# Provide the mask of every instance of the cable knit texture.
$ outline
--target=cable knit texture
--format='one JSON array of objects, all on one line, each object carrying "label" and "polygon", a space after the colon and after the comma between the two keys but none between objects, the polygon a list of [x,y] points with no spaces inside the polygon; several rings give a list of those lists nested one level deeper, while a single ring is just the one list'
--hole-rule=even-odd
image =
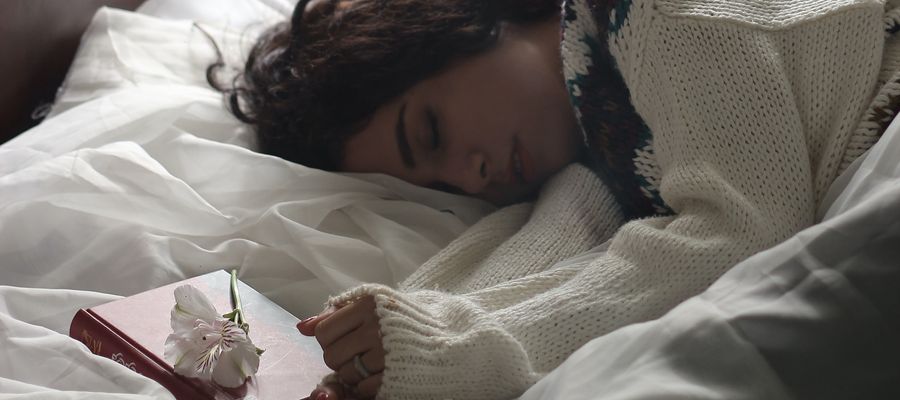
[{"label": "cable knit texture", "polygon": [[[499,399],[516,397],[588,340],[625,325],[656,318],[687,298],[702,291],[732,265],[812,224],[816,205],[852,151],[867,148],[861,137],[878,135],[863,123],[892,97],[884,89],[896,79],[897,56],[891,35],[893,9],[876,0],[623,0],[612,6],[610,21],[586,21],[589,15],[566,16],[563,55],[567,75],[593,59],[579,52],[578,40],[605,40],[630,93],[632,103],[652,133],[653,153],[641,155],[656,166],[641,173],[651,174],[659,195],[675,215],[634,220],[623,225],[621,209],[605,184],[584,167],[569,167],[546,186],[535,204],[505,208],[479,222],[396,289],[378,285],[365,285],[330,300],[339,304],[367,294],[375,297],[387,356],[380,399]],[[601,244],[615,232],[607,252],[586,262],[557,263]],[[608,6],[586,0],[573,0],[567,11]],[[607,37],[597,38],[597,23],[612,25]]]}]

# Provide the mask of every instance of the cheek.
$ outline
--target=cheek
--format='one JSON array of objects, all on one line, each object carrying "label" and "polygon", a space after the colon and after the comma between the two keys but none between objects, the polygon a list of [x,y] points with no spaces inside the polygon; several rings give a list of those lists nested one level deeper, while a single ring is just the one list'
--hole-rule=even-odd
[{"label": "cheek", "polygon": [[525,128],[532,137],[533,142],[532,146],[538,154],[538,158],[551,173],[574,161],[577,157],[582,141],[574,111],[564,90],[549,87],[541,96],[532,97],[531,111],[521,117],[531,122]]},{"label": "cheek", "polygon": [[577,159],[579,145],[580,141],[573,135],[568,132],[562,132],[557,130],[543,134],[545,142],[540,160],[543,164],[544,178],[548,178]]},{"label": "cheek", "polygon": [[383,173],[400,177],[404,170],[396,145],[393,127],[394,118],[390,117],[394,106],[390,104],[383,107],[377,111],[363,129],[346,140],[340,167],[343,172],[370,172]]},{"label": "cheek", "polygon": [[509,88],[511,94],[508,98],[513,107],[510,111],[514,114],[522,130],[533,136],[534,144],[546,158],[546,162],[552,162],[554,167],[561,167],[575,158],[580,140],[577,134],[577,120],[569,99],[569,95],[560,72],[553,70],[548,66],[532,60],[519,60],[519,67],[514,69],[508,77],[510,81]]}]

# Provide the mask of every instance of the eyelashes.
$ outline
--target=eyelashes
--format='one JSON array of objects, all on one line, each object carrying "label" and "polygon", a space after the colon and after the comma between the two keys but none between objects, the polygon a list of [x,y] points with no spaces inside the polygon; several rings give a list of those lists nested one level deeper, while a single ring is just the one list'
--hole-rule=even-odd
[{"label": "eyelashes", "polygon": [[466,193],[459,188],[455,186],[448,184],[444,182],[435,182],[428,185],[427,187],[436,190],[448,193],[462,195]]},{"label": "eyelashes", "polygon": [[430,145],[432,150],[436,150],[440,148],[441,144],[441,135],[439,131],[437,117],[435,112],[431,107],[427,107],[425,111],[428,123],[430,130]]}]

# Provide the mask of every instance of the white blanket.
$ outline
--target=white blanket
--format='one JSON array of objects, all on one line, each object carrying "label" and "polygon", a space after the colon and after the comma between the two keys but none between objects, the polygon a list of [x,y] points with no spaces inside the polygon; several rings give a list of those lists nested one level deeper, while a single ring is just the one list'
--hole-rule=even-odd
[{"label": "white blanket", "polygon": [[[140,11],[148,15],[103,11],[90,29],[50,119],[0,149],[0,398],[69,399],[171,399],[163,388],[112,361],[91,355],[84,346],[65,336],[74,311],[219,268],[240,267],[241,278],[298,316],[315,313],[326,296],[366,280],[394,284],[491,208],[484,203],[410,186],[388,177],[325,173],[252,152],[252,136],[223,109],[220,95],[206,87],[202,67],[213,59],[207,40],[188,20],[164,20],[156,17],[191,19],[213,35],[233,64],[258,29],[291,12],[291,0],[234,0],[225,8],[219,0],[148,0]],[[850,389],[896,375],[898,354],[898,333],[898,246],[900,239],[900,128],[896,125],[836,193],[825,222],[735,268],[702,295],[688,301],[659,320],[630,326],[589,343],[522,397],[526,399],[758,398],[841,397]],[[872,386],[890,393],[897,387]]]},{"label": "white blanket", "polygon": [[[319,312],[326,297],[363,282],[397,283],[492,207],[481,201],[416,187],[386,176],[326,173],[253,152],[252,134],[224,109],[222,95],[207,87],[203,69],[215,59],[208,38],[189,20],[166,20],[122,11],[102,10],[93,20],[49,120],[0,147],[0,394],[0,398],[103,398],[102,393],[128,393],[168,398],[163,388],[107,360],[90,355],[83,345],[67,337],[69,321],[77,310],[221,268],[239,268],[240,278],[300,317]],[[221,15],[188,15],[215,38],[230,61],[238,59],[259,28],[290,11],[290,4],[247,0],[233,3],[232,19],[220,19]],[[144,7],[164,15],[172,2],[148,1]],[[204,10],[222,10],[221,3],[207,0]],[[176,2],[199,7],[205,2]]]}]

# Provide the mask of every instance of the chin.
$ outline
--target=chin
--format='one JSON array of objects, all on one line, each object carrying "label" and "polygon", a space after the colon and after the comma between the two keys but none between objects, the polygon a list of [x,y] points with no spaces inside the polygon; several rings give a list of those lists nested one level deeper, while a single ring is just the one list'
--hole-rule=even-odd
[{"label": "chin", "polygon": [[542,184],[531,184],[527,187],[520,187],[501,190],[492,194],[484,195],[479,197],[499,207],[507,206],[520,203],[533,201],[537,199]]}]

